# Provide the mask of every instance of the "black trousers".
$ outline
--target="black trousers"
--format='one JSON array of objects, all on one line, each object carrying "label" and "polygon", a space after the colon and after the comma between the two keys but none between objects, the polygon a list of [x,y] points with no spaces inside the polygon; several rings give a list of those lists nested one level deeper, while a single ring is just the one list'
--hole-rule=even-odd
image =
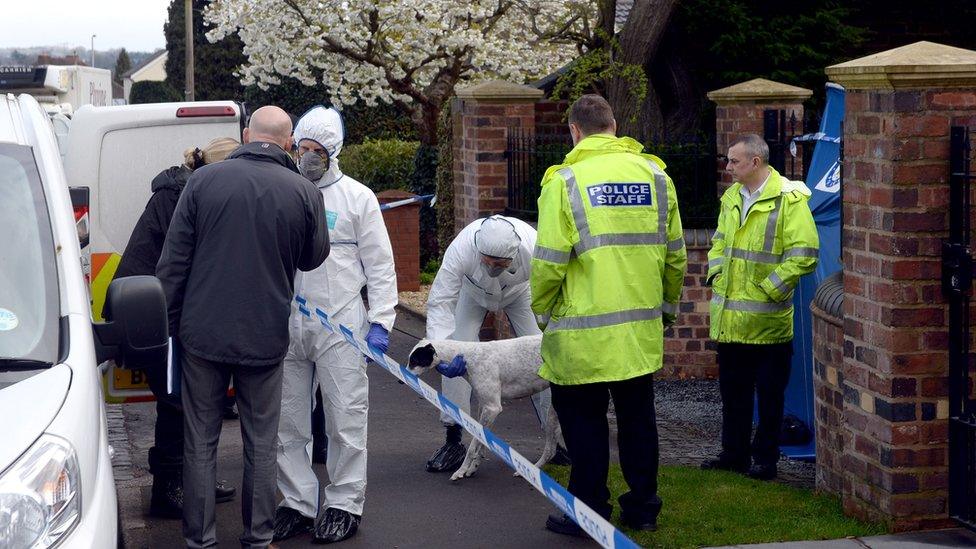
[{"label": "black trousers", "polygon": [[[719,377],[723,416],[722,427],[722,459],[734,465],[748,466],[751,458],[756,465],[775,465],[779,458],[779,439],[784,410],[784,392],[790,377],[793,343],[789,342],[777,344],[754,344],[720,343],[717,347],[719,367]],[[758,424],[750,447],[754,398],[758,403]]]},{"label": "black trousers", "polygon": [[148,366],[143,369],[152,392],[156,400],[156,420],[154,430],[154,445],[149,450],[149,460],[150,471],[155,477],[178,478],[182,471],[184,434],[182,405],[179,397],[167,394],[167,381],[166,362]]},{"label": "black trousers", "polygon": [[609,400],[613,398],[617,420],[619,453],[622,472],[630,490],[618,498],[624,516],[631,520],[643,522],[657,517],[662,504],[657,494],[657,480],[659,453],[652,374],[643,376],[623,381],[573,385],[551,385],[552,405],[556,411],[572,463],[568,489],[571,493],[607,519],[611,516],[610,492],[607,486],[609,467],[609,428],[607,416]]}]

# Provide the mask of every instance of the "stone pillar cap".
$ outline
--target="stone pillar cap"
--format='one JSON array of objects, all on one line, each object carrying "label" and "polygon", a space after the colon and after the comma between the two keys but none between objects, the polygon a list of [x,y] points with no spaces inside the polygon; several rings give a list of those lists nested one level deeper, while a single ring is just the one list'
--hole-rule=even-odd
[{"label": "stone pillar cap", "polygon": [[812,96],[813,92],[808,89],[781,83],[761,78],[758,78],[706,93],[709,99],[721,105],[730,103],[751,102],[770,103],[788,101],[802,102]]},{"label": "stone pillar cap", "polygon": [[913,89],[937,87],[976,87],[976,51],[925,41],[915,43],[828,67],[824,70],[831,80],[851,90],[866,89],[892,90],[897,89]]},{"label": "stone pillar cap", "polygon": [[472,99],[485,102],[536,102],[545,95],[542,90],[528,86],[500,80],[491,80],[456,90],[457,98],[466,99]]}]

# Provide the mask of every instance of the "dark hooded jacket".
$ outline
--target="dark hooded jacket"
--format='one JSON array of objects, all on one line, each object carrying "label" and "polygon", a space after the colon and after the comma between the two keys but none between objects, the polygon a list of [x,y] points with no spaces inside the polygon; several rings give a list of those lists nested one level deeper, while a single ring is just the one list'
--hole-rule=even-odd
[{"label": "dark hooded jacket", "polygon": [[156,267],[168,228],[181,193],[192,171],[184,165],[169,167],[153,178],[151,185],[152,194],[145,209],[134,228],[114,276],[115,279],[135,275],[155,275]]},{"label": "dark hooded jacket", "polygon": [[253,366],[280,364],[288,348],[288,318],[293,303],[295,270],[309,271],[321,265],[330,251],[323,196],[310,181],[300,176],[290,156],[276,144],[254,142],[238,148],[226,160],[196,169],[188,180],[173,217],[156,271],[166,293],[171,335],[178,336],[185,350],[199,357],[217,362]]}]

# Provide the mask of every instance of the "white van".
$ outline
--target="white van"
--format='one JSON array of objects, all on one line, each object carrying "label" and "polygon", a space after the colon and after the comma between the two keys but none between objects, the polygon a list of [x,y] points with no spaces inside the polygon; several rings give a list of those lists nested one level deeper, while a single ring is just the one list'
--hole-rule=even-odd
[{"label": "white van", "polygon": [[128,277],[112,283],[113,323],[93,323],[82,266],[78,235],[67,185],[50,119],[32,96],[0,95],[0,326],[0,546],[7,548],[43,548],[55,546],[68,548],[117,547],[117,505],[98,364],[107,359],[158,357],[166,351],[166,310],[161,285],[154,277]]},{"label": "white van", "polygon": [[[68,135],[64,167],[75,198],[75,214],[81,234],[88,233],[89,239],[82,242],[83,261],[91,284],[92,314],[94,319],[101,320],[106,291],[113,277],[129,238],[151,195],[151,180],[165,168],[183,163],[183,153],[187,148],[202,147],[216,137],[229,137],[241,142],[244,125],[243,108],[234,101],[163,103],[102,107],[84,106],[74,113]],[[152,397],[141,371],[113,367],[107,374],[106,390],[110,401],[139,400]]]}]

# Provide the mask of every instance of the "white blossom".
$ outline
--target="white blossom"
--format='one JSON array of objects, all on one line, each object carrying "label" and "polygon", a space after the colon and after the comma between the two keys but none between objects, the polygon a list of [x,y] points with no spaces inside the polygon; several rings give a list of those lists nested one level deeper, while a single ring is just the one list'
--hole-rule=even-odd
[{"label": "white blossom", "polygon": [[236,32],[243,42],[247,63],[238,69],[242,84],[264,87],[280,83],[280,76],[293,76],[306,85],[316,85],[316,76],[321,70],[321,83],[335,102],[350,104],[360,99],[371,105],[379,102],[398,103],[416,117],[421,112],[439,112],[457,84],[499,79],[521,82],[544,76],[564,65],[578,54],[572,41],[555,37],[595,26],[595,0],[215,0],[204,13],[205,20],[213,27],[207,36],[213,42]]}]

